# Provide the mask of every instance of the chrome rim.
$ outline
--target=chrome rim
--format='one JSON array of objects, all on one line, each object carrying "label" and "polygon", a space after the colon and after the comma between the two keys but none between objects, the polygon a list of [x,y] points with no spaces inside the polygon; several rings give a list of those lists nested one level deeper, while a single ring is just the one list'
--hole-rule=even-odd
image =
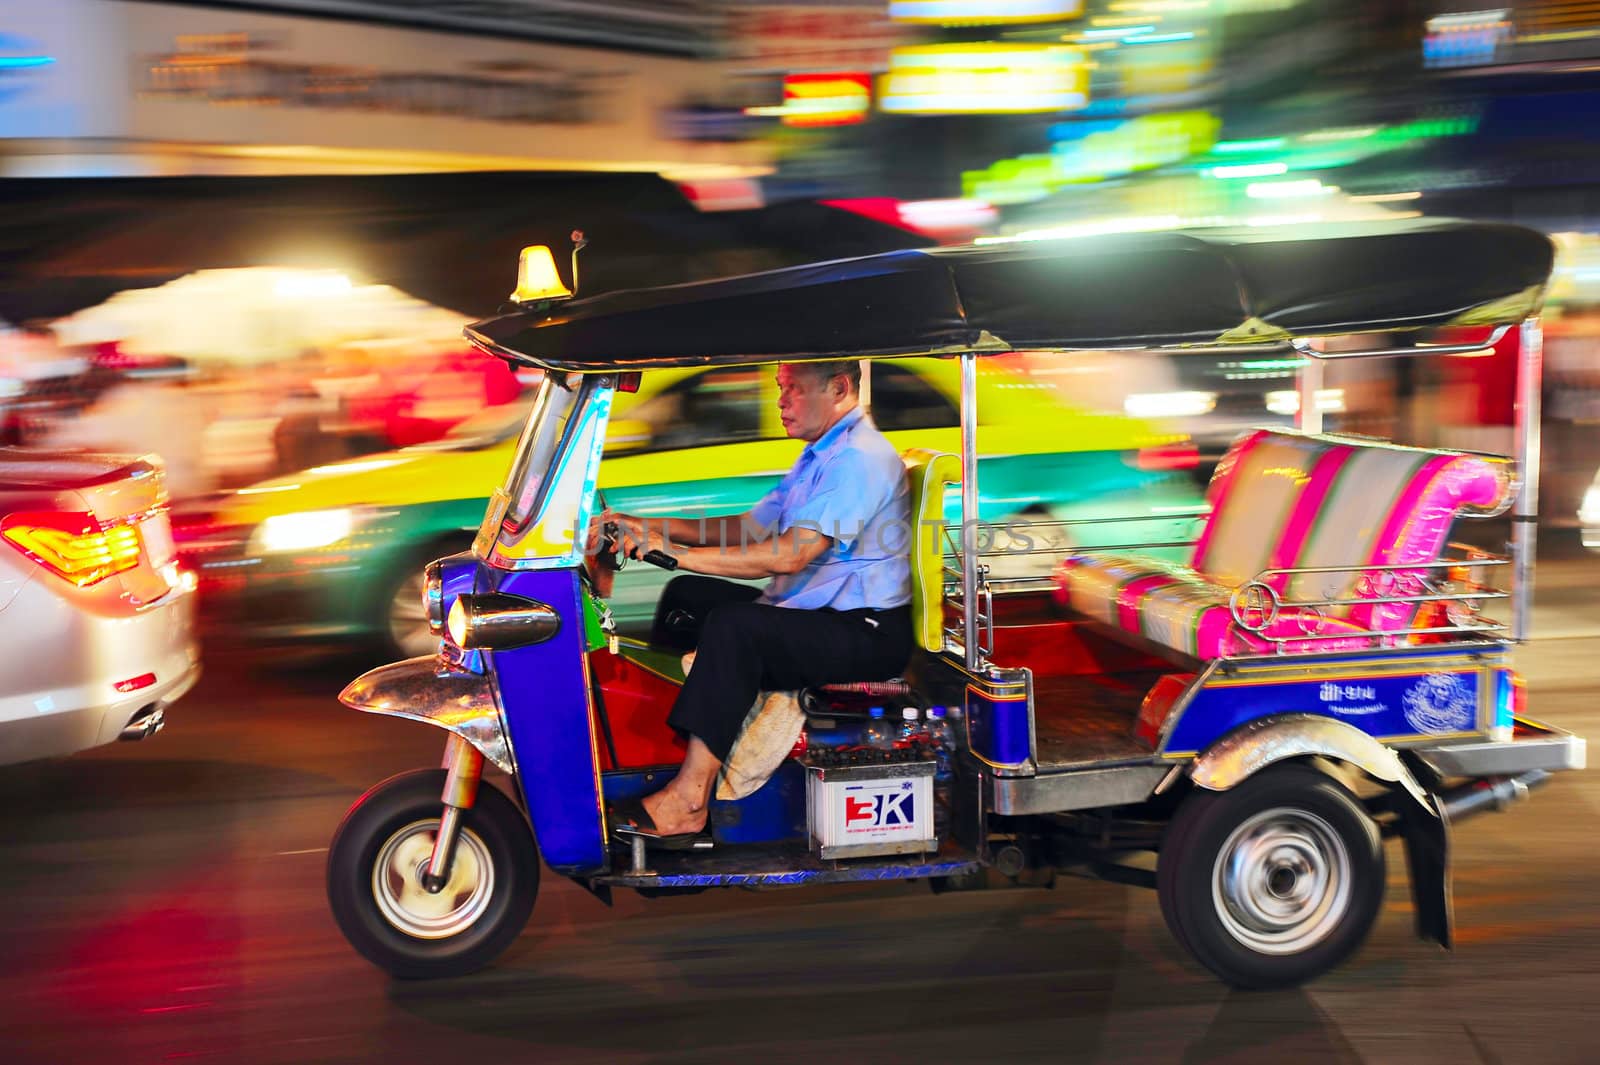
[{"label": "chrome rim", "polygon": [[438,650],[439,639],[431,633],[423,600],[424,576],[420,570],[407,577],[398,587],[390,604],[388,624],[392,641],[406,658],[432,654]]},{"label": "chrome rim", "polygon": [[394,833],[380,850],[373,869],[372,890],[377,906],[389,923],[403,933],[421,939],[444,939],[464,933],[483,916],[494,893],[494,868],[486,846],[478,835],[463,825],[459,833],[449,878],[443,889],[436,893],[428,892],[421,881],[432,853],[439,820],[414,821]]},{"label": "chrome rim", "polygon": [[1352,864],[1345,842],[1327,821],[1303,809],[1275,808],[1252,816],[1232,832],[1219,851],[1212,878],[1213,903],[1224,926],[1232,936],[1260,954],[1285,955],[1303,952],[1328,937],[1345,917],[1352,899]]}]

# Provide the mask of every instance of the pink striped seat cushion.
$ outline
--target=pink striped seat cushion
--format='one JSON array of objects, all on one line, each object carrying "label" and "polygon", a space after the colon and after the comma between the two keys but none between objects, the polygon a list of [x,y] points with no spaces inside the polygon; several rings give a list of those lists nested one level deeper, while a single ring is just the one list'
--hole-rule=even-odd
[{"label": "pink striped seat cushion", "polygon": [[[1339,634],[1360,632],[1351,622],[1291,608],[1284,609],[1260,635],[1235,625],[1230,600],[1233,590],[1184,567],[1135,556],[1103,556],[1067,558],[1057,570],[1057,601],[1106,624],[1201,659],[1281,650],[1291,652],[1348,650],[1371,644],[1369,636]],[[1316,640],[1296,638],[1316,634]]]},{"label": "pink striped seat cushion", "polygon": [[[1058,600],[1090,616],[1201,658],[1258,650],[1337,650],[1368,639],[1354,633],[1405,629],[1416,611],[1413,604],[1364,603],[1360,600],[1410,592],[1427,569],[1382,571],[1368,568],[1438,561],[1456,515],[1466,512],[1492,512],[1504,504],[1511,489],[1510,464],[1502,459],[1395,446],[1347,437],[1258,430],[1238,440],[1217,467],[1207,494],[1213,510],[1196,545],[1191,567],[1177,567],[1134,556],[1078,556],[1065,560],[1057,571]],[[1261,579],[1285,601],[1345,600],[1323,609],[1286,607],[1266,633],[1286,642],[1264,639],[1235,625],[1228,604],[1232,591],[1268,570],[1337,567],[1336,573],[1274,574]],[[1302,633],[1320,633],[1317,640],[1293,640]]]}]

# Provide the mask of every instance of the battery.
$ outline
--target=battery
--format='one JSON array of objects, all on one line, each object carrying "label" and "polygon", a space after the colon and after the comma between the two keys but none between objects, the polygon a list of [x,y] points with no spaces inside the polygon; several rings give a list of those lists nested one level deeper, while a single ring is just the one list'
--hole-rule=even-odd
[{"label": "battery", "polygon": [[873,765],[807,766],[807,796],[811,849],[824,859],[928,852],[938,848],[933,819],[933,778],[936,764],[930,760]]}]

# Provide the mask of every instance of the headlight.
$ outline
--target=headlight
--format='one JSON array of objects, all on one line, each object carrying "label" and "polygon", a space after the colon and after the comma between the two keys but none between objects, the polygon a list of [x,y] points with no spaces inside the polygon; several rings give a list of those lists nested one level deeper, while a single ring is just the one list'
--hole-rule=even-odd
[{"label": "headlight", "polygon": [[448,637],[455,645],[464,649],[506,649],[534,644],[550,639],[560,628],[560,615],[548,605],[522,597],[500,593],[459,595],[452,604],[446,622]]},{"label": "headlight", "polygon": [[334,510],[313,511],[271,516],[261,523],[252,534],[249,549],[250,554],[271,553],[316,549],[329,546],[349,537],[355,525],[354,512],[346,507]]}]

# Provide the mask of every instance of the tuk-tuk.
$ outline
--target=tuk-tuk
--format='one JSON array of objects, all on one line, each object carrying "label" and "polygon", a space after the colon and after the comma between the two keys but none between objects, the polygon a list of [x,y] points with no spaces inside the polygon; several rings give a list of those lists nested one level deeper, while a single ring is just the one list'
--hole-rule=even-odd
[{"label": "tuk-tuk", "polygon": [[[896,252],[711,281],[571,298],[544,247],[525,250],[514,306],[465,330],[482,351],[546,373],[504,484],[493,493],[472,549],[426,567],[423,601],[440,650],[367,672],[340,695],[350,708],[427,722],[447,732],[443,768],[407,772],[374,786],[349,810],[330,846],[328,885],[334,917],[357,951],[398,978],[458,975],[485,966],[513,942],[532,911],[543,863],[609,902],[609,895],[925,878],[938,891],[981,886],[990,874],[1036,884],[1063,872],[1153,886],[1172,934],[1203,966],[1236,987],[1279,987],[1310,980],[1349,957],[1372,929],[1385,891],[1385,838],[1403,840],[1420,937],[1451,946],[1450,829],[1470,813],[1504,807],[1555,772],[1584,766],[1584,740],[1531,719],[1509,651],[1528,636],[1539,463],[1540,305],[1554,251],[1542,234],[1510,226],[1429,221],[1396,225],[1143,234]],[[963,381],[961,455],[910,454],[912,611],[918,647],[901,678],[801,693],[808,723],[791,756],[751,795],[713,803],[706,845],[673,852],[613,839],[607,805],[659,789],[684,754],[665,720],[683,676],[678,656],[614,632],[589,536],[612,397],[657,368],[852,359],[873,360],[932,355],[958,360]],[[1302,360],[1299,428],[1247,432],[1218,464],[1186,563],[1171,562],[1170,544],[1072,548],[1073,538],[999,535],[977,523],[977,366],[988,355],[1022,350],[1064,360],[1100,349],[1233,351]],[[1521,337],[1514,459],[1321,433],[1315,399],[1326,359],[1435,357],[1484,350],[1511,328]],[[952,749],[877,750],[861,742],[867,703],[950,707]],[[1452,541],[1455,519],[1510,514],[1507,554]],[[848,794],[863,824],[841,833],[840,800]],[[486,762],[506,775],[507,788],[480,786]]]}]

